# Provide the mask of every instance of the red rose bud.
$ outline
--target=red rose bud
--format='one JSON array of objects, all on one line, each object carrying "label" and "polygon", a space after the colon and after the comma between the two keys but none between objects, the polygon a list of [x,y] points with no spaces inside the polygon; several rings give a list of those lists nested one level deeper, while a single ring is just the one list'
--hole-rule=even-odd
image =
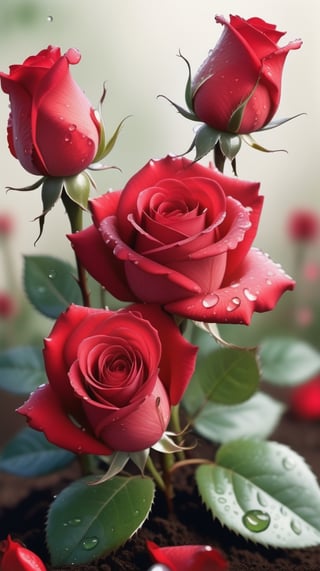
[{"label": "red rose bud", "polygon": [[292,389],[290,401],[291,403],[291,410],[299,417],[307,419],[320,419],[320,374],[306,383],[303,384]]},{"label": "red rose bud", "polygon": [[101,310],[72,305],[58,319],[45,343],[44,360],[49,383],[38,388],[17,411],[26,416],[31,427],[44,432],[50,442],[76,453],[87,453],[107,455],[115,451],[133,452],[148,449],[161,438],[167,427],[170,415],[170,407],[180,401],[194,371],[197,348],[189,343],[181,334],[173,319],[155,305],[135,304],[118,311]]},{"label": "red rose bud", "polygon": [[0,571],[46,571],[46,567],[38,556],[18,542],[11,539],[10,535],[8,535],[7,539],[0,542]]},{"label": "red rose bud", "polygon": [[293,288],[294,282],[266,255],[252,246],[257,230],[263,199],[259,194],[259,184],[225,176],[218,171],[179,157],[169,157],[156,161],[151,161],[130,179],[123,191],[108,193],[90,202],[94,225],[71,235],[70,239],[78,257],[88,272],[113,295],[124,301],[138,301],[161,304],[168,312],[198,321],[222,323],[249,323],[253,312],[263,312],[273,308],[284,291]]},{"label": "red rose bud", "polygon": [[230,23],[223,16],[217,16],[216,21],[225,27],[221,37],[215,48],[209,54],[192,81],[192,101],[193,109],[198,119],[216,130],[242,134],[247,134],[261,129],[270,122],[277,110],[280,102],[282,74],[284,64],[289,50],[300,48],[302,42],[298,40],[294,41],[283,47],[278,46],[278,41],[285,33],[277,30],[275,26],[255,17],[246,20],[238,16],[230,15]]},{"label": "red rose bud", "polygon": [[75,175],[87,168],[94,158],[99,144],[100,127],[90,103],[69,72],[69,65],[79,63],[81,56],[76,49],[70,49],[62,56],[58,47],[50,46],[34,56],[28,57],[22,65],[10,65],[10,74],[0,73],[1,86],[3,91],[9,95],[11,110],[9,118],[7,132],[9,148],[13,156],[17,158],[27,171],[34,174],[55,177],[65,177]]},{"label": "red rose bud", "polygon": [[288,219],[288,223],[287,228],[289,237],[294,241],[308,242],[312,242],[316,240],[320,234],[320,217],[314,211],[308,210],[299,209],[291,213]]},{"label": "red rose bud", "polygon": [[218,550],[206,545],[190,545],[166,547],[160,547],[151,541],[147,541],[147,547],[154,561],[164,565],[171,571],[199,571],[227,571],[229,567],[228,562]]}]

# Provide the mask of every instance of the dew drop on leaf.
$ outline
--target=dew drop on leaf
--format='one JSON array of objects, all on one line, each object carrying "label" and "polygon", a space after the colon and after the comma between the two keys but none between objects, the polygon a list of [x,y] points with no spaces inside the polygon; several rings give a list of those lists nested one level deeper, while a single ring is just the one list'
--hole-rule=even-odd
[{"label": "dew drop on leaf", "polygon": [[295,463],[292,458],[286,457],[282,460],[282,464],[285,469],[289,471],[295,468]]},{"label": "dew drop on leaf", "polygon": [[48,15],[47,17],[47,21],[51,23],[52,21],[53,23],[53,16],[52,15]]},{"label": "dew drop on leaf", "polygon": [[294,520],[293,519],[290,523],[290,526],[292,530],[296,535],[300,535],[302,531],[300,526],[299,523]]},{"label": "dew drop on leaf", "polygon": [[69,520],[68,520],[67,524],[72,526],[76,526],[81,524],[81,518],[77,517],[73,518]]},{"label": "dew drop on leaf", "polygon": [[89,538],[85,538],[82,543],[82,547],[86,550],[89,550],[87,551],[94,549],[97,545],[99,541],[97,537],[87,537]]},{"label": "dew drop on leaf", "polygon": [[250,510],[243,515],[242,521],[245,527],[250,531],[258,533],[264,531],[269,527],[271,519],[268,513],[255,509],[257,510]]}]

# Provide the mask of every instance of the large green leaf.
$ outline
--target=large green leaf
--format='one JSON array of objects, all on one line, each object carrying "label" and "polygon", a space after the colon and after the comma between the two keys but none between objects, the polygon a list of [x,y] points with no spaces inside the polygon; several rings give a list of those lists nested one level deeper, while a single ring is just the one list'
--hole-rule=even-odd
[{"label": "large green leaf", "polygon": [[0,470],[26,477],[39,476],[51,473],[65,466],[71,462],[75,456],[71,453],[61,449],[48,442],[43,433],[39,432],[27,427],[19,432],[3,449],[0,456]]},{"label": "large green leaf", "polygon": [[212,352],[204,359],[200,363],[196,370],[196,376],[207,399],[214,402],[222,404],[237,404],[248,399],[253,395],[257,388],[260,376],[254,351],[230,348],[221,348]]},{"label": "large green leaf", "polygon": [[193,418],[191,414],[191,422],[195,430],[202,436],[214,442],[227,442],[238,438],[247,437],[267,438],[273,431],[277,425],[285,408],[282,403],[261,392],[258,392],[245,402],[237,405],[220,405],[209,402],[202,408],[200,408],[198,414]]},{"label": "large green leaf", "polygon": [[0,351],[0,388],[16,394],[28,394],[31,392],[46,380],[42,355],[42,351],[39,347],[19,346]]},{"label": "large green leaf", "polygon": [[289,337],[270,337],[261,342],[259,349],[259,356],[263,378],[268,381],[281,386],[293,386],[309,379],[320,372],[320,352],[304,341]]},{"label": "large green leaf", "polygon": [[50,507],[47,524],[47,541],[51,555],[53,566],[84,564],[113,551],[128,540],[144,522],[152,506],[155,488],[153,480],[147,477],[125,477],[117,476],[112,479],[97,485],[90,485],[94,480],[93,476],[88,476],[73,483],[59,494]]},{"label": "large green leaf", "polygon": [[24,279],[25,289],[28,297],[31,302],[38,311],[46,316],[54,319],[72,303],[81,304],[81,293],[75,278],[75,270],[69,263],[50,256],[25,256]]},{"label": "large green leaf", "polygon": [[275,442],[244,439],[231,442],[220,447],[216,457],[216,465],[203,465],[197,470],[196,478],[201,496],[206,505],[221,522],[237,533],[255,542],[282,548],[300,548],[320,544],[320,490],[316,479],[303,459],[296,453],[286,446]]}]

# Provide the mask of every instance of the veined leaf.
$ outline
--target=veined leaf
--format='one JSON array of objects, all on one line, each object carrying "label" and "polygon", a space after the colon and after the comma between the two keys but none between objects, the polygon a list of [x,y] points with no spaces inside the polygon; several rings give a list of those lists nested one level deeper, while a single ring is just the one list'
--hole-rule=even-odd
[{"label": "veined leaf", "polygon": [[44,368],[41,348],[28,346],[19,346],[0,351],[0,388],[12,393],[19,394],[28,394],[31,392],[46,380]]},{"label": "veined leaf", "polygon": [[271,337],[261,342],[259,350],[259,359],[262,371],[263,378],[268,381],[280,386],[293,386],[301,383],[311,378],[320,372],[320,352],[304,341],[289,337]]},{"label": "veined leaf", "polygon": [[72,303],[81,304],[81,292],[74,276],[76,272],[69,263],[50,256],[25,256],[24,278],[25,290],[30,301],[38,311],[46,316],[54,319]]},{"label": "veined leaf", "polygon": [[200,385],[207,399],[213,402],[224,404],[237,404],[246,400],[252,396],[256,390],[258,385],[260,375],[254,351],[222,348],[214,351],[205,358],[200,364],[195,373],[199,380]]},{"label": "veined leaf", "polygon": [[147,477],[125,477],[117,476],[98,485],[91,485],[94,481],[93,476],[88,476],[73,483],[62,491],[51,505],[48,516],[47,529],[47,541],[51,555],[53,566],[60,566],[86,563],[113,551],[128,540],[144,522],[152,506],[155,487],[153,480]]},{"label": "veined leaf", "polygon": [[282,403],[261,392],[258,392],[245,402],[235,405],[222,405],[209,402],[201,409],[197,415],[193,418],[191,413],[191,422],[196,432],[205,438],[214,442],[224,443],[235,439],[247,437],[266,438],[271,434],[277,425],[286,407]]},{"label": "veined leaf", "polygon": [[27,427],[19,432],[5,447],[2,451],[0,457],[0,470],[4,471],[25,477],[39,476],[51,473],[69,464],[75,457],[73,453],[61,449],[48,442],[43,433],[39,432]]},{"label": "veined leaf", "polygon": [[221,522],[235,532],[255,542],[281,548],[300,548],[320,544],[320,490],[315,477],[303,459],[287,446],[274,442],[244,439],[231,442],[220,447],[216,456],[216,465],[204,465],[197,469],[196,478],[201,496],[206,505]]}]

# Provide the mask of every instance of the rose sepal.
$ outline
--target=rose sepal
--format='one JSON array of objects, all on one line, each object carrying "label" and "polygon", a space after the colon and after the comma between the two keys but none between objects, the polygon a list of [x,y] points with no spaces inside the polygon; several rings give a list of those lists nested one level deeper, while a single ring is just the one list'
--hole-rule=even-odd
[{"label": "rose sepal", "polygon": [[152,446],[152,449],[158,452],[169,454],[185,451],[190,449],[190,446],[186,447],[175,443],[171,436],[180,436],[172,432],[166,431],[162,436],[160,440]]},{"label": "rose sepal", "polygon": [[100,479],[93,482],[94,485],[99,484],[106,481],[111,479],[117,475],[122,472],[126,465],[130,460],[137,466],[143,476],[147,460],[149,455],[150,449],[147,449],[136,452],[126,452],[118,451],[109,456],[100,456],[100,459],[105,462],[110,466],[107,471]]}]

